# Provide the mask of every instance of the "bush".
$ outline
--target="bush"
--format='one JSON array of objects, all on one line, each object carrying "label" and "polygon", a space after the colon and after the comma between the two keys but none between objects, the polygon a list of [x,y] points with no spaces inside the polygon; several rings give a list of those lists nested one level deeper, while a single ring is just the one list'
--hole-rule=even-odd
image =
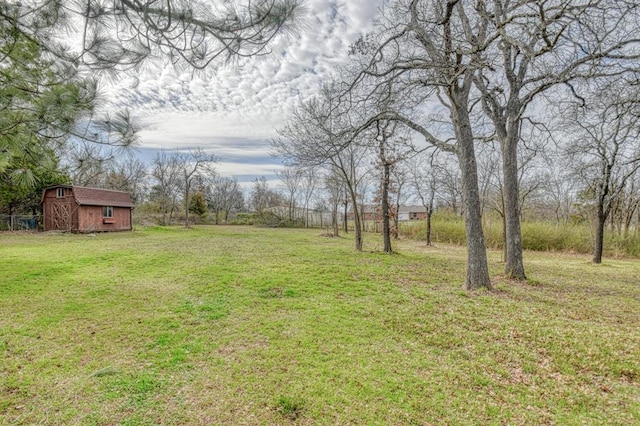
[{"label": "bush", "polygon": [[298,218],[291,220],[283,218],[279,216],[272,212],[267,211],[254,214],[254,224],[259,226],[270,227],[293,228],[304,228],[304,221]]},{"label": "bush", "polygon": [[237,213],[234,218],[234,219],[229,222],[230,224],[235,225],[253,225],[255,221],[255,214],[253,213]]},{"label": "bush", "polygon": [[590,253],[593,249],[593,240],[592,233],[587,225],[579,224],[570,224],[562,225],[539,222],[522,222],[523,246],[526,249],[541,251],[560,251],[580,253]]}]

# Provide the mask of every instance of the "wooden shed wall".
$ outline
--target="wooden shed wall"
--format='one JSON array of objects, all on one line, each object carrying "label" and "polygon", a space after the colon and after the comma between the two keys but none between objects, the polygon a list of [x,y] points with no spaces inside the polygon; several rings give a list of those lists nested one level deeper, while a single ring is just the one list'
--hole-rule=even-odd
[{"label": "wooden shed wall", "polygon": [[95,232],[118,231],[128,231],[132,229],[131,222],[131,208],[125,208],[113,207],[113,217],[108,219],[103,218],[103,210],[102,206],[81,206],[78,212],[79,222],[79,232]]},{"label": "wooden shed wall", "polygon": [[43,200],[43,208],[44,230],[57,230],[72,231],[78,229],[78,206],[75,201],[71,188],[65,188],[65,196],[61,198],[57,198],[57,188],[51,188],[45,192]]}]

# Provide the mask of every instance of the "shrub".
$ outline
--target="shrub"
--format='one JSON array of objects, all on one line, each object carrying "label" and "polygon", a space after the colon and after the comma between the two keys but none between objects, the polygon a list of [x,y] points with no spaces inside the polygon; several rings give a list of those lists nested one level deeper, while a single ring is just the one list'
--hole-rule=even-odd
[{"label": "shrub", "polygon": [[229,222],[230,224],[235,225],[253,225],[255,221],[255,214],[253,213],[237,213],[232,221]]},{"label": "shrub", "polygon": [[257,213],[254,214],[254,224],[259,226],[270,227],[293,228],[304,228],[304,220],[297,218],[291,220],[286,218],[283,218],[276,214],[268,211],[263,212]]},{"label": "shrub", "polygon": [[[589,224],[581,223],[558,224],[545,222],[527,221],[522,223],[523,248],[527,250],[544,251],[557,251],[589,254],[593,249],[593,232]],[[464,221],[462,217],[449,214],[437,214],[432,217],[432,241],[437,242],[463,245],[466,243]],[[604,244],[605,254],[609,256],[625,256],[640,257],[640,236],[636,235],[622,236],[606,231]],[[488,216],[484,220],[483,226],[487,248],[499,249],[503,248],[502,222],[500,218]],[[402,236],[412,239],[425,240],[426,226],[425,220],[401,223],[399,231]]]}]

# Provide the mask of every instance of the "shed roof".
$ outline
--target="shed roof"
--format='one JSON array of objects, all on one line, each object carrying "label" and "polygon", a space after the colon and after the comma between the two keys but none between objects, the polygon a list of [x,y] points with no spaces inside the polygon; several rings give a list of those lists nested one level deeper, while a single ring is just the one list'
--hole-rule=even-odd
[{"label": "shed roof", "polygon": [[87,187],[63,185],[57,185],[46,189],[51,189],[59,187],[71,188],[76,202],[80,205],[104,206],[123,207],[133,208],[134,206],[129,193],[121,191]]},{"label": "shed roof", "polygon": [[134,205],[128,192],[111,190],[96,188],[73,186],[73,191],[75,198],[79,205],[93,205],[102,206],[125,207],[132,207],[133,209]]}]

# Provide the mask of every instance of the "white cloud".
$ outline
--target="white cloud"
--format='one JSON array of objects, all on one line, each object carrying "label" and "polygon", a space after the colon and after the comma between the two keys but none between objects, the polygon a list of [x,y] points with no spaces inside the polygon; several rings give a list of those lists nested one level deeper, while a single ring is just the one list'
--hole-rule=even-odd
[{"label": "white cloud", "polygon": [[224,176],[236,176],[240,178],[244,177],[263,176],[271,176],[275,174],[275,172],[283,169],[283,165],[273,164],[249,164],[225,162],[216,163],[216,171]]},{"label": "white cloud", "polygon": [[[140,76],[135,87],[135,79],[124,81],[108,90],[117,107],[127,107],[148,126],[140,134],[143,148],[178,148],[201,147],[223,158],[246,159],[247,168],[240,169],[239,163],[230,163],[240,172],[254,171],[256,175],[265,171],[254,163],[268,158],[269,139],[275,135],[275,129],[282,126],[288,115],[296,104],[312,96],[336,65],[345,62],[347,47],[358,38],[359,34],[370,29],[377,9],[384,0],[307,0],[308,14],[304,31],[298,36],[276,39],[270,55],[257,57],[240,67],[223,67],[210,76],[191,75],[188,71],[180,72],[171,67],[161,68],[151,63]],[[232,171],[232,165],[225,165],[225,170]]]}]

